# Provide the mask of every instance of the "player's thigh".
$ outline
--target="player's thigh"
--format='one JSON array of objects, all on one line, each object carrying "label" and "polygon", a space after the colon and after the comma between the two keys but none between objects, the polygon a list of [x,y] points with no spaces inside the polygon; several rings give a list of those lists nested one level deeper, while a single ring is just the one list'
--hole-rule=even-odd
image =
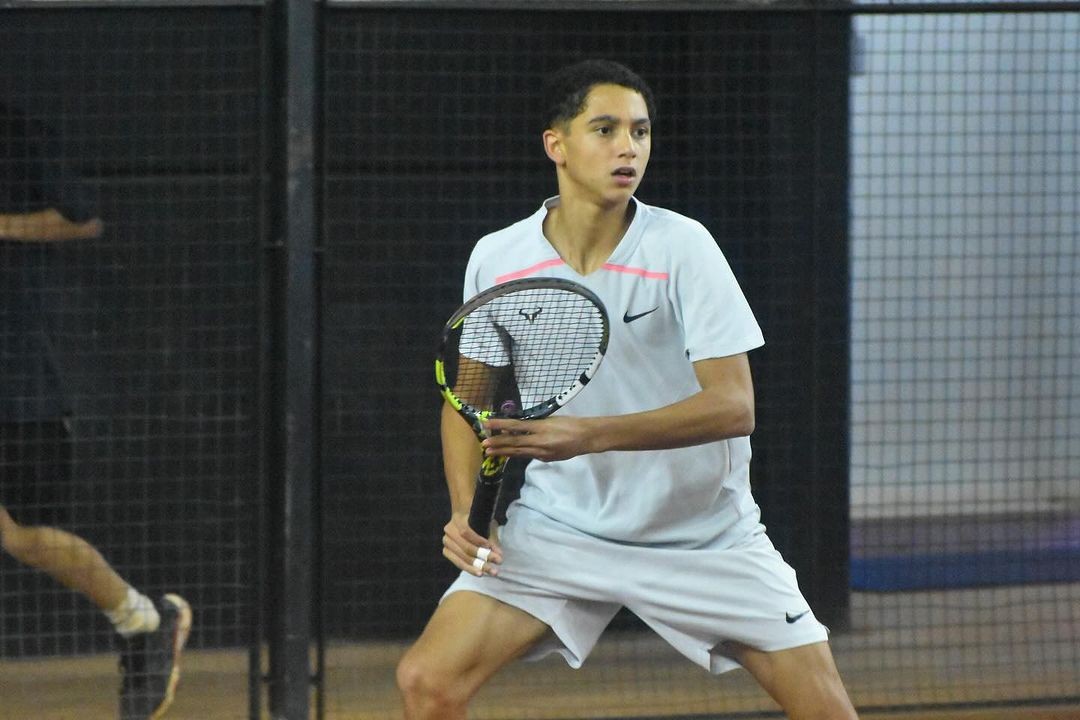
[{"label": "player's thigh", "polygon": [[786,711],[792,719],[827,717],[838,720],[856,717],[837,669],[828,642],[819,642],[777,651],[766,652],[745,646],[730,647],[728,651]]},{"label": "player's thigh", "polygon": [[480,593],[457,591],[443,599],[417,641],[405,654],[399,666],[399,682],[407,686],[419,678],[438,684],[453,683],[471,693],[501,668],[524,654],[550,631],[547,625],[522,610]]}]

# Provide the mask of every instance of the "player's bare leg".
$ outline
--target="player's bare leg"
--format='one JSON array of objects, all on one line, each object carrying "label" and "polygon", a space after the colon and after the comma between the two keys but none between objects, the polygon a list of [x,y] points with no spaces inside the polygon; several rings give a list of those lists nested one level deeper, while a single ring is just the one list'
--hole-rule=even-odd
[{"label": "player's bare leg", "polygon": [[821,642],[780,651],[765,652],[736,644],[728,644],[725,650],[755,677],[758,682],[780,705],[790,720],[857,720],[857,715],[844,687],[827,642]]},{"label": "player's bare leg", "polygon": [[81,593],[103,610],[111,610],[121,604],[127,596],[128,585],[113,569],[95,548],[78,536],[56,528],[41,526],[23,526],[16,523],[6,510],[0,505],[0,543],[5,551],[21,563],[49,575],[66,587]]},{"label": "player's bare leg", "polygon": [[397,682],[403,699],[405,720],[465,720],[469,702],[483,684],[499,670],[522,655],[550,631],[546,625],[529,614],[487,596],[467,591],[459,591],[448,596],[436,610],[417,642],[405,654],[397,667]]},{"label": "player's bare leg", "polygon": [[66,587],[84,595],[102,610],[122,637],[121,664],[123,675],[120,697],[120,717],[124,720],[155,720],[161,717],[172,703],[179,680],[179,659],[192,625],[192,614],[188,603],[178,595],[168,594],[155,603],[131,588],[93,546],[76,535],[53,527],[19,525],[0,504],[0,546],[20,563],[47,574]]}]

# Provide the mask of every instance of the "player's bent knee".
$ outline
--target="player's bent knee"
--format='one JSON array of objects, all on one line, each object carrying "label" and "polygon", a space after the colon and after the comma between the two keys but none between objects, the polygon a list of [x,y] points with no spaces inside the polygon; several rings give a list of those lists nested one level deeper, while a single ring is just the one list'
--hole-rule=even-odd
[{"label": "player's bent knee", "polygon": [[467,701],[462,692],[462,684],[444,672],[440,672],[435,665],[413,652],[408,652],[400,661],[396,670],[396,681],[399,690],[411,705],[428,708],[456,708],[464,705]]},{"label": "player's bent knee", "polygon": [[416,692],[422,680],[422,672],[421,664],[414,661],[411,654],[406,654],[398,663],[395,674],[397,687],[402,693],[409,694]]}]

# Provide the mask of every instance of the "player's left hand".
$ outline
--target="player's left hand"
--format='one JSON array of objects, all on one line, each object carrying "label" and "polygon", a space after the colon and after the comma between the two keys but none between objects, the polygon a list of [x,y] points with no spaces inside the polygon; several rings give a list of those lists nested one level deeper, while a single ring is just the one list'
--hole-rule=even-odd
[{"label": "player's left hand", "polygon": [[573,417],[552,417],[540,420],[520,420],[493,418],[484,423],[485,427],[491,434],[482,444],[485,454],[495,456],[532,458],[544,461],[564,460],[593,451],[588,446],[589,434],[585,427],[585,419]]}]

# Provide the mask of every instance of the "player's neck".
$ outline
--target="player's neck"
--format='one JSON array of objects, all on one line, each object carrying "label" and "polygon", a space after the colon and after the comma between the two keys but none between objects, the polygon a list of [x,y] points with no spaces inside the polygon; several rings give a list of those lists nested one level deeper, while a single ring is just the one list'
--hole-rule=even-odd
[{"label": "player's neck", "polygon": [[601,267],[610,257],[621,240],[633,218],[635,208],[631,202],[608,208],[580,202],[568,202],[561,198],[559,205],[549,211],[543,226],[545,236],[564,261],[579,274],[587,275]]}]

